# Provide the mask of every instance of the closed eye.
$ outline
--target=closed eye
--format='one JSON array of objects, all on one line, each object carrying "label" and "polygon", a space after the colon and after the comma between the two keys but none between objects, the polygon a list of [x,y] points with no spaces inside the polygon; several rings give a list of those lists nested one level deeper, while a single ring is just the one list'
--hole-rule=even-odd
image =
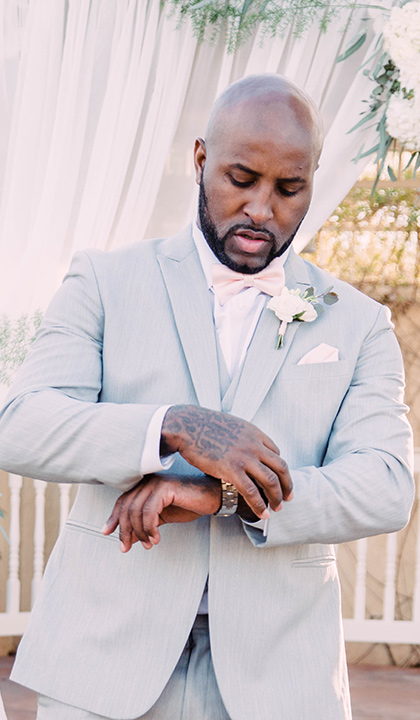
[{"label": "closed eye", "polygon": [[254,182],[254,180],[244,181],[240,181],[236,179],[229,173],[228,172],[228,176],[230,181],[234,186],[242,188],[246,188],[251,186]]},{"label": "closed eye", "polygon": [[300,188],[296,190],[292,191],[290,191],[284,188],[279,188],[279,192],[283,195],[289,197],[295,196],[295,195],[299,192]]}]

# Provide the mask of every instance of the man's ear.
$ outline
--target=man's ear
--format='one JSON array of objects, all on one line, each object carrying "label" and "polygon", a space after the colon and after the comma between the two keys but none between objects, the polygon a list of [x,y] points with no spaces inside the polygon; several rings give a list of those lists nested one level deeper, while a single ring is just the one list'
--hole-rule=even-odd
[{"label": "man's ear", "polygon": [[194,151],[195,180],[198,185],[200,184],[202,175],[204,168],[206,157],[206,148],[205,141],[201,138],[197,138],[195,142]]}]

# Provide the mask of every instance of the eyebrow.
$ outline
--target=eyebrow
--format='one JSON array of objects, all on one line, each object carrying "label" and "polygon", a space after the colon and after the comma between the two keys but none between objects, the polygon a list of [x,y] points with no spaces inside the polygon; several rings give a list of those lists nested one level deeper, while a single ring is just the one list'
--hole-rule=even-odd
[{"label": "eyebrow", "polygon": [[[246,173],[253,175],[257,177],[261,177],[262,173],[258,172],[239,163],[235,163],[230,166],[233,169],[237,169]],[[304,183],[306,182],[304,178],[297,176],[298,177],[286,178],[278,178],[278,182],[297,183]]]}]

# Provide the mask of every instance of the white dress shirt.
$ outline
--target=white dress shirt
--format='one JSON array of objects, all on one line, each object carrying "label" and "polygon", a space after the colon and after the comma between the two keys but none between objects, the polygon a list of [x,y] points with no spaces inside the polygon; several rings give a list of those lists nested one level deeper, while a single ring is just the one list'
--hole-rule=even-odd
[{"label": "white dress shirt", "polygon": [[[196,222],[193,222],[193,237],[212,301],[215,329],[229,375],[232,379],[240,370],[260,316],[268,296],[255,287],[244,288],[221,305],[212,287],[212,265],[221,264],[210,248]],[[173,461],[173,456],[161,458],[159,452],[162,423],[170,404],[159,408],[152,417],[147,433],[141,461],[141,474],[159,472],[170,467]],[[208,612],[207,585],[198,610],[199,614]],[[265,534],[268,520],[260,520],[255,523],[246,523],[262,530]],[[287,258],[289,249],[281,257],[284,263]]]}]

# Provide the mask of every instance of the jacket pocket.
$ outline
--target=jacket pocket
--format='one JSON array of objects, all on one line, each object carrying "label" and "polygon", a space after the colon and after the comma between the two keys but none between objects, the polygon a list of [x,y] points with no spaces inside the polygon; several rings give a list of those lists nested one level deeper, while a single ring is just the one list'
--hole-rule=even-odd
[{"label": "jacket pocket", "polygon": [[342,359],[342,361],[318,363],[312,363],[300,365],[290,365],[281,370],[279,377],[282,380],[288,380],[295,379],[301,381],[306,379],[309,380],[317,378],[328,378],[352,375],[353,369],[348,361]]},{"label": "jacket pocket", "polygon": [[119,542],[119,533],[118,528],[110,535],[102,535],[101,528],[79,521],[71,520],[67,520],[65,527],[69,530],[83,533],[91,535],[98,536],[105,540],[111,540]]},{"label": "jacket pocket", "polygon": [[292,561],[292,567],[295,568],[318,567],[320,568],[329,566],[336,563],[336,559],[334,555],[330,555],[314,556],[313,557],[299,558]]}]

